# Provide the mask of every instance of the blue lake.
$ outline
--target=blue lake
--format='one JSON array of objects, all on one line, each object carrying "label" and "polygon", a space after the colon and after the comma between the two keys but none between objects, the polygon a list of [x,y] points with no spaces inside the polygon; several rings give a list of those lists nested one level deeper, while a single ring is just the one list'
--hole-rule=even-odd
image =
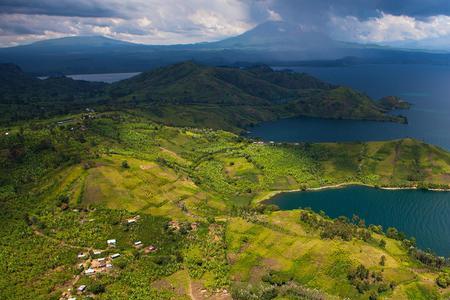
[{"label": "blue lake", "polygon": [[372,224],[382,225],[384,229],[392,226],[404,232],[409,236],[415,236],[418,246],[423,249],[431,249],[439,255],[450,257],[450,192],[436,192],[417,190],[383,190],[359,186],[354,186],[339,189],[329,189],[317,191],[297,192],[280,194],[266,202],[278,205],[281,209],[286,210],[309,207],[318,212],[322,210],[331,217],[346,216],[351,218],[354,213],[364,219],[367,225]]},{"label": "blue lake", "polygon": [[298,72],[305,72],[328,82],[351,87],[363,92],[376,99],[389,95],[399,96],[413,104],[411,110],[404,110],[397,112],[408,117],[409,124],[403,124],[363,121],[329,120],[302,117],[262,123],[250,129],[249,137],[258,137],[266,140],[295,142],[302,141],[315,142],[338,141],[361,141],[382,140],[412,137],[450,150],[450,66],[414,65],[359,65],[361,66],[337,67],[307,67],[289,68]]},{"label": "blue lake", "polygon": [[99,82],[113,83],[114,82],[130,78],[139,74],[141,73],[139,72],[136,72],[132,73],[115,73],[93,74],[82,74],[68,75],[66,76],[76,80],[81,80]]}]

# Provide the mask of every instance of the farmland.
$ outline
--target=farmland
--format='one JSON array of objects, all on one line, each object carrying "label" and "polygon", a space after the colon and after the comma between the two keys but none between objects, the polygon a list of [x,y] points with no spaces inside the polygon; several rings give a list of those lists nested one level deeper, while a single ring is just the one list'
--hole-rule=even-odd
[{"label": "farmland", "polygon": [[[367,143],[281,144],[254,141],[226,131],[185,127],[170,127],[156,123],[141,113],[118,111],[65,116],[60,118],[24,122],[0,129],[0,187],[2,236],[0,263],[4,276],[0,279],[0,289],[3,299],[57,299],[78,293],[81,299],[88,296],[99,299],[181,299],[214,297],[218,299],[299,299],[319,299],[384,297],[395,299],[435,299],[448,297],[449,289],[436,286],[435,278],[449,271],[447,266],[422,260],[420,254],[410,252],[408,240],[347,220],[336,220],[305,210],[282,212],[260,201],[279,191],[299,190],[341,184],[363,184],[382,187],[449,188],[450,154],[436,147],[411,139]],[[113,265],[88,277],[85,271],[96,266],[99,258],[104,258]],[[80,285],[87,285],[86,292],[75,292]],[[116,239],[116,247],[107,246],[110,239]],[[134,245],[139,240],[143,247]]]}]

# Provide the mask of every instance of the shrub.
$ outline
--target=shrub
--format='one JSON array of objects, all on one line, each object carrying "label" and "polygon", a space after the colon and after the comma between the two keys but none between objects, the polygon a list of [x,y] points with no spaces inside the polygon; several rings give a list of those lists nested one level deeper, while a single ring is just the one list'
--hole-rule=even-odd
[{"label": "shrub", "polygon": [[450,275],[445,273],[441,273],[436,279],[436,283],[439,287],[444,288],[448,288],[446,287],[450,286]]},{"label": "shrub", "polygon": [[99,283],[94,283],[88,287],[88,291],[92,292],[94,294],[100,294],[105,292],[106,290],[105,286],[103,284]]},{"label": "shrub", "polygon": [[130,167],[127,161],[126,160],[122,162],[122,165],[121,163],[122,168],[126,169],[130,168]]},{"label": "shrub", "polygon": [[379,263],[381,266],[385,266],[386,258],[383,254],[380,259],[380,262]]}]

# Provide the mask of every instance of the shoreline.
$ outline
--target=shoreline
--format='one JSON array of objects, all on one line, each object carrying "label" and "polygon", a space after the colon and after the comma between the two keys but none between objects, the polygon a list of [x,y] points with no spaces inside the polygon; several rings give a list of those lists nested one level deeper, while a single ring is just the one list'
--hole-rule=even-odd
[{"label": "shoreline", "polygon": [[[261,203],[271,199],[280,194],[287,193],[299,192],[318,191],[329,189],[336,189],[345,188],[351,186],[361,186],[366,187],[383,190],[419,190],[418,186],[402,187],[385,187],[372,185],[368,184],[353,182],[343,183],[332,185],[328,185],[319,187],[315,187],[303,189],[284,190],[272,191],[269,192],[265,195],[261,196],[261,198],[256,198],[254,201],[255,204]],[[423,189],[424,191],[439,192],[450,192],[450,188],[445,189],[439,188],[430,189]]]}]

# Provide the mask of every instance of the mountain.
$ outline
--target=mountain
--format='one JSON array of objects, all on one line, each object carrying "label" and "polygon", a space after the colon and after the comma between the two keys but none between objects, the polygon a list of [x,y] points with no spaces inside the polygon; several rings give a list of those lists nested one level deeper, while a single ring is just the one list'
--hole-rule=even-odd
[{"label": "mountain", "polygon": [[364,45],[347,43],[336,41],[320,32],[306,30],[299,25],[285,22],[266,22],[240,35],[217,42],[167,46],[134,44],[99,36],[88,36],[72,37],[43,41],[27,45],[0,49],[0,63],[13,63],[18,65],[26,71],[39,75],[44,75],[56,73],[73,74],[127,72],[143,71],[188,60],[194,60],[211,65],[245,65],[257,63],[263,63],[273,65],[296,65],[313,62],[314,64],[371,63],[415,63],[450,64],[450,53],[432,53],[383,47],[375,45]]},{"label": "mountain", "polygon": [[252,49],[277,50],[282,50],[293,49],[298,50],[315,49],[327,47],[337,47],[339,43],[322,33],[318,32],[304,30],[300,25],[286,22],[276,21],[272,21],[263,23],[248,31],[238,36],[229,38],[215,43],[212,43],[208,46],[216,46],[224,48],[239,49]]},{"label": "mountain", "polygon": [[139,46],[136,44],[127,42],[113,39],[102,36],[70,36],[72,37],[67,37],[55,39],[39,41],[28,45],[18,46],[17,49],[24,48],[30,48],[34,50],[41,49],[53,49],[54,51],[58,51],[62,48],[78,48],[86,50],[86,49],[93,48],[117,47],[124,46]]},{"label": "mountain", "polygon": [[[231,126],[242,128],[252,123],[283,117],[298,116],[306,116],[342,119],[358,119],[403,122],[403,118],[385,114],[386,110],[380,107],[367,96],[348,88],[328,84],[306,74],[301,74],[288,71],[275,71],[265,65],[259,65],[246,68],[214,67],[199,64],[189,61],[153,70],[113,84],[107,89],[114,103],[131,104],[153,114],[155,109],[160,115],[160,120],[170,120],[178,125],[194,125],[182,123],[187,118],[207,115],[216,122],[227,123]],[[216,128],[217,124],[213,122],[207,125]],[[186,115],[186,111],[190,111],[191,116]]]}]

